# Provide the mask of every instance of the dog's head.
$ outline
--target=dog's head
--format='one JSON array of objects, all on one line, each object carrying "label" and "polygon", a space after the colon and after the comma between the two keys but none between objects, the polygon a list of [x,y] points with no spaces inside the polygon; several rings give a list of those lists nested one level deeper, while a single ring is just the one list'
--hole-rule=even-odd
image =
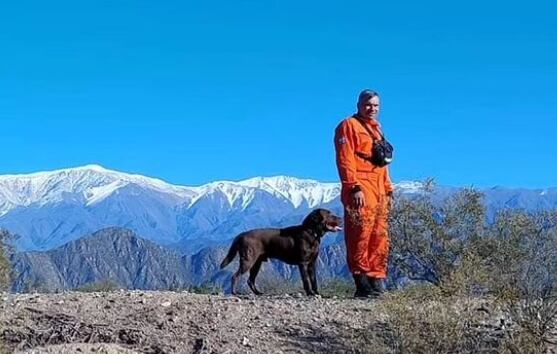
[{"label": "dog's head", "polygon": [[341,231],[342,219],[334,214],[328,210],[324,209],[315,209],[303,220],[302,225],[322,234],[326,232],[336,232]]}]

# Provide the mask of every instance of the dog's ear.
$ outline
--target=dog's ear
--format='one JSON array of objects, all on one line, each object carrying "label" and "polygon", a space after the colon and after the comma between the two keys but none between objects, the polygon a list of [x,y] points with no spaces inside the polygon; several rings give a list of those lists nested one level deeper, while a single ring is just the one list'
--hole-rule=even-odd
[{"label": "dog's ear", "polygon": [[304,226],[310,227],[313,228],[319,226],[321,226],[324,220],[324,218],[322,214],[320,209],[316,209],[311,212],[304,220],[302,224]]}]

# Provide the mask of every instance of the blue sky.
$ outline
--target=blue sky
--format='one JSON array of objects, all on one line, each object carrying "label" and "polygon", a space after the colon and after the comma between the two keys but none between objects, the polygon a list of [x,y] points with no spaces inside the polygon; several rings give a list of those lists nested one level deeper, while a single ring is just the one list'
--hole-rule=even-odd
[{"label": "blue sky", "polygon": [[381,121],[396,150],[391,172],[395,181],[434,177],[439,183],[449,185],[545,187],[557,185],[557,25],[557,6],[549,1],[469,1],[457,3],[445,1],[210,1],[20,1],[0,4],[0,156],[0,173],[21,173],[97,163],[108,168],[160,177],[174,183],[193,185],[221,179],[237,180],[258,175],[287,175],[336,182],[332,133],[339,121],[353,112],[357,93],[364,88],[376,89],[382,97]]}]

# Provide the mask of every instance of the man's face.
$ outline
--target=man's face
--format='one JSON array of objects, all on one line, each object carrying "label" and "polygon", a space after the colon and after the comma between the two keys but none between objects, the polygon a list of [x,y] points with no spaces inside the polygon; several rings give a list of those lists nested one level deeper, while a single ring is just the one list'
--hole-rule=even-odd
[{"label": "man's face", "polygon": [[376,119],[379,113],[380,103],[378,95],[371,98],[358,102],[358,114],[362,117],[368,119]]}]

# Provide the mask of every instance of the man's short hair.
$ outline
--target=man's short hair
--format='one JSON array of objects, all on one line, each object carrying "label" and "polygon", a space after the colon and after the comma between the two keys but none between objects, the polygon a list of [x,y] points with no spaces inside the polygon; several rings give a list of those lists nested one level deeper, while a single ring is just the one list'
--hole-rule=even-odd
[{"label": "man's short hair", "polygon": [[376,92],[372,90],[366,89],[362,91],[361,91],[358,97],[358,102],[366,101],[374,97],[379,96],[377,92]]}]

